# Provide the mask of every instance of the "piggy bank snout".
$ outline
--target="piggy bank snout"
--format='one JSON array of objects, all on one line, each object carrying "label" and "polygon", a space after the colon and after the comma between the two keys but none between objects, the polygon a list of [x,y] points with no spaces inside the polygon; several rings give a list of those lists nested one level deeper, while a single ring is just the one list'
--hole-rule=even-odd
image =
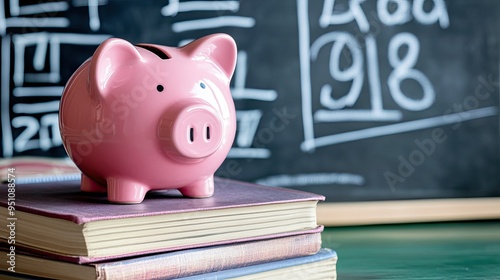
[{"label": "piggy bank snout", "polygon": [[159,131],[160,137],[166,151],[173,153],[183,158],[196,159],[207,157],[212,154],[220,147],[223,137],[223,127],[222,120],[219,113],[210,106],[203,104],[193,104],[181,108],[172,114],[165,113],[169,115],[161,119]]}]

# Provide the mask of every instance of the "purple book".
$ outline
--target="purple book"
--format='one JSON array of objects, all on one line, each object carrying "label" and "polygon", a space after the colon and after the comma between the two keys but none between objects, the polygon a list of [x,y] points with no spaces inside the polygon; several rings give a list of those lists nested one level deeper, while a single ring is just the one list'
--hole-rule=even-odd
[{"label": "purple book", "polygon": [[109,204],[105,194],[87,193],[80,192],[80,181],[18,185],[15,189],[14,211],[8,211],[8,187],[3,185],[0,189],[0,219],[12,221],[15,225],[15,229],[11,230],[7,227],[0,228],[2,235],[2,242],[9,242],[8,238],[15,239],[15,246],[48,256],[71,262],[84,263],[192,248],[282,237],[315,231],[322,227],[316,223],[316,206],[318,201],[324,200],[324,196],[282,188],[268,187],[226,179],[216,179],[214,196],[210,198],[196,199],[183,197],[176,191],[155,191],[149,193],[143,203],[132,205]]},{"label": "purple book", "polygon": [[[19,250],[16,254],[15,274],[9,274],[18,276],[22,274],[57,279],[98,279],[102,280],[111,279],[132,279],[136,280],[159,279],[173,279],[243,267],[293,258],[312,255],[318,252],[321,246],[321,232],[284,237],[232,244],[191,249],[149,255],[92,264],[85,264],[81,265],[67,262],[47,259],[46,257]],[[10,251],[0,248],[0,261],[5,263]],[[1,266],[0,270],[9,271],[5,266]]]}]

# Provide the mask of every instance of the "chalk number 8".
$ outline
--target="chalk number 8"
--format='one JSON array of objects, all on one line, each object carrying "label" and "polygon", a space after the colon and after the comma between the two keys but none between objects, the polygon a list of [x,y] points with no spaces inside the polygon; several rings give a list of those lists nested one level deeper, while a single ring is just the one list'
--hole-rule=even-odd
[{"label": "chalk number 8", "polygon": [[[393,37],[389,44],[388,55],[389,63],[394,68],[388,78],[388,86],[394,100],[403,108],[410,110],[417,111],[426,109],[432,105],[435,99],[435,93],[432,85],[426,76],[420,71],[413,68],[418,60],[420,44],[418,40],[413,34],[407,33],[400,33]],[[401,90],[401,82],[406,79],[412,79],[418,82],[421,86],[423,90],[423,97],[420,99],[413,99],[406,96]],[[400,58],[398,54],[399,50],[403,45],[407,45],[407,52],[405,56]]]}]

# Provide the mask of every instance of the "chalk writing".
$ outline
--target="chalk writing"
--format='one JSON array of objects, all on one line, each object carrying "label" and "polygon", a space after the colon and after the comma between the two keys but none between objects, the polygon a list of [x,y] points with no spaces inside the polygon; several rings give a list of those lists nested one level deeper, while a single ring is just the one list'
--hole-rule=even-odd
[{"label": "chalk writing", "polygon": [[[172,23],[172,31],[178,33],[189,34],[188,32],[199,30],[205,30],[216,31],[217,28],[226,27],[233,27],[249,29],[254,27],[256,23],[254,18],[238,15],[240,5],[240,1],[187,1],[171,0],[161,10],[162,16],[174,17],[180,13],[187,13],[195,11],[200,12],[218,12],[217,16],[208,16],[205,18],[199,18],[180,21],[176,21]],[[237,133],[235,143],[228,156],[230,158],[268,158],[272,155],[269,149],[262,147],[255,147],[254,141],[259,124],[263,116],[262,110],[241,110],[237,108]],[[231,90],[234,100],[255,100],[267,102],[273,102],[277,97],[277,91],[270,89],[271,90],[248,88],[246,85],[246,80],[248,68],[248,53],[244,50],[239,50],[237,63],[234,75],[233,84]],[[192,40],[188,39],[180,42],[179,45],[183,45]],[[226,15],[223,13],[230,13],[233,15]]]},{"label": "chalk writing", "polygon": [[[41,84],[62,84],[60,69],[61,46],[70,45],[89,45],[95,47],[110,35],[96,35],[60,33],[42,33],[17,34],[12,36],[11,42],[9,42],[9,36],[3,37],[2,54],[11,54],[10,43],[12,43],[14,56],[13,79],[14,85],[12,97],[9,96],[9,81],[1,85],[6,88],[2,92],[2,106],[11,104],[13,114],[18,116],[11,116],[8,109],[2,111],[2,123],[6,124],[8,120],[12,120],[12,127],[19,129],[25,128],[17,137],[12,137],[12,131],[5,133],[10,126],[3,126],[3,148],[4,156],[10,156],[14,154],[34,149],[47,150],[52,147],[59,147],[62,143],[58,129],[57,114],[59,107],[59,100],[43,101],[48,97],[54,97],[59,98],[62,92],[63,86],[42,86],[32,87],[23,85],[32,83]],[[29,73],[24,69],[27,64],[25,50],[32,46],[36,48],[31,62],[36,73]],[[8,81],[10,60],[6,59],[2,61],[2,80]],[[39,97],[38,101],[34,103],[30,97]],[[38,118],[25,115],[43,114]]]},{"label": "chalk writing", "polygon": [[0,5],[0,35],[2,35],[1,59],[1,112],[3,157],[11,157],[32,150],[46,151],[54,147],[61,147],[62,141],[59,132],[58,119],[59,99],[63,89],[64,81],[61,74],[62,51],[71,49],[71,46],[88,46],[88,56],[90,56],[97,45],[110,36],[105,34],[86,34],[42,31],[48,28],[59,28],[63,30],[70,25],[70,20],[65,15],[72,5],[76,7],[88,7],[89,21],[89,28],[93,31],[100,30],[100,21],[98,11],[98,7],[106,4],[106,1],[92,0],[56,1],[27,5],[15,0],[11,0],[6,3],[2,1]]},{"label": "chalk writing", "polygon": [[[231,34],[238,44],[238,58],[230,89],[236,106],[237,131],[234,143],[218,175],[270,185],[325,191],[336,199],[381,199],[407,196],[401,187],[385,197],[376,187],[386,185],[382,170],[401,154],[415,160],[405,149],[428,130],[452,128],[448,142],[418,171],[420,176],[405,178],[405,187],[424,185],[437,190],[442,184],[436,181],[436,165],[441,169],[439,175],[451,187],[470,186],[477,177],[491,186],[498,185],[494,175],[498,165],[498,81],[498,39],[494,14],[497,7],[486,1],[473,4],[442,0],[297,0],[290,5],[271,1],[249,1],[225,0],[207,1],[171,0],[153,1],[63,0],[38,1],[0,0],[1,71],[0,76],[2,157],[32,155],[65,156],[57,124],[59,100],[65,81],[109,34],[137,43],[152,43],[182,46],[201,36],[221,32]],[[450,152],[460,158],[460,167],[441,159]],[[459,177],[448,173],[460,173],[461,168],[467,168],[472,176]],[[463,98],[460,107],[450,106],[457,98]],[[466,148],[457,155],[454,149]],[[417,177],[419,182],[409,182]]]},{"label": "chalk writing", "polygon": [[100,30],[101,24],[101,20],[99,16],[99,6],[103,6],[108,4],[108,0],[72,0],[71,2],[74,7],[88,7],[88,15],[89,19],[88,23],[90,28],[92,31],[96,31]]},{"label": "chalk writing", "polygon": [[[335,0],[324,0],[321,14],[317,18],[320,27],[326,30],[331,26],[354,23],[362,35],[341,31],[327,32],[311,41],[309,29],[310,25],[309,13],[309,0],[298,0],[299,37],[304,136],[304,141],[301,145],[302,151],[312,151],[317,147],[358,140],[379,135],[388,135],[402,132],[395,126],[390,125],[379,128],[381,133],[365,134],[366,130],[375,131],[377,127],[365,129],[362,134],[355,131],[338,133],[327,136],[315,137],[314,124],[324,122],[359,122],[363,121],[392,122],[402,121],[404,111],[423,111],[429,108],[435,103],[436,93],[432,84],[426,75],[416,67],[419,58],[420,48],[419,38],[409,32],[401,32],[391,38],[387,47],[387,58],[392,69],[384,81],[380,74],[379,57],[379,48],[376,38],[376,32],[372,31],[371,26],[378,23],[369,21],[363,9],[363,0],[348,1],[347,9],[342,10]],[[450,23],[444,0],[434,0],[430,10],[424,8],[425,1],[413,1],[412,6],[408,1],[398,0],[378,0],[376,14],[382,24],[389,26],[400,25],[413,21],[415,24],[428,25],[438,24],[440,28],[448,28]],[[317,69],[324,58],[323,48],[331,47],[328,66],[332,80],[322,85],[318,92],[313,90],[312,85],[313,74],[312,65]],[[390,97],[401,108],[396,110],[384,108],[381,82],[387,82]],[[413,81],[421,87],[420,96],[404,91],[401,85],[403,81]],[[365,92],[370,95],[370,109],[358,108],[358,101]],[[340,89],[334,86],[340,83],[351,84],[347,92],[339,92]],[[313,99],[318,97],[321,108],[313,109]],[[368,91],[362,91],[365,82],[368,83]],[[377,32],[381,30],[377,25]]]},{"label": "chalk writing", "polygon": [[255,182],[258,184],[280,187],[292,187],[312,185],[330,185],[335,184],[361,186],[365,185],[365,180],[363,176],[357,174],[343,173],[310,173],[308,174],[304,174],[284,175],[286,174],[272,176],[260,179]]},{"label": "chalk writing", "polygon": [[[16,27],[25,29],[28,28],[63,28],[69,26],[69,19],[62,17],[43,17],[43,20],[40,20],[40,17],[35,18],[31,17],[27,17],[27,15],[49,14],[68,10],[69,6],[66,1],[61,1],[45,3],[41,3],[32,5],[20,5],[19,0],[9,0],[8,4],[1,0],[0,11],[0,35],[5,35],[8,28],[14,28]],[[10,15],[5,11],[6,4],[9,8]]]}]

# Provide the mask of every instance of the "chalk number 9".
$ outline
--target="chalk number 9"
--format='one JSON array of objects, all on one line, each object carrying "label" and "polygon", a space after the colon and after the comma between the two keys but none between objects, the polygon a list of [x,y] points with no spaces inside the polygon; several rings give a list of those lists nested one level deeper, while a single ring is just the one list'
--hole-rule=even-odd
[{"label": "chalk number 9", "polygon": [[[432,85],[426,76],[420,71],[414,68],[417,61],[420,49],[420,45],[418,40],[412,33],[399,33],[392,38],[389,44],[388,51],[388,59],[390,64],[393,69],[388,78],[387,82],[390,93],[393,98],[398,105],[407,110],[418,111],[429,108],[433,103],[435,99],[435,93]],[[332,97],[332,87],[328,83],[322,86],[320,94],[320,101],[322,105],[332,110],[341,109],[347,106],[352,106],[357,100],[360,94],[362,88],[364,77],[362,48],[354,36],[348,33],[342,32],[332,32],[323,35],[315,41],[311,47],[311,59],[316,60],[320,49],[328,43],[333,42],[330,56],[329,69],[330,74],[333,79],[341,82],[352,81],[351,87],[348,93],[342,97],[336,99]],[[401,83],[406,79],[411,79],[417,82],[423,90],[422,97],[418,99],[409,97],[401,90]],[[339,67],[343,48],[347,48],[351,54],[351,65],[343,70]],[[377,53],[376,49],[371,50],[368,48],[376,48],[375,44],[366,44],[367,51],[367,56],[375,56]],[[368,67],[367,71],[376,73],[368,73],[372,76],[378,76],[378,67]],[[400,49],[406,45],[407,51],[401,58],[399,54]],[[376,57],[368,57],[373,61],[377,61]]]}]

